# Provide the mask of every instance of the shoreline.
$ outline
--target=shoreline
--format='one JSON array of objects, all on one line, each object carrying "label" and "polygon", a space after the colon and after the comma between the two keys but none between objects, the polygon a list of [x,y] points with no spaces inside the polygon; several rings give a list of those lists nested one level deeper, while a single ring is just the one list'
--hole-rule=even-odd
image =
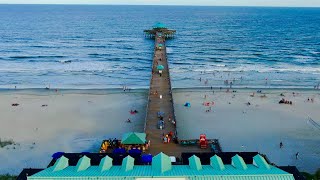
[{"label": "shoreline", "polygon": [[[1,88],[0,86],[0,93],[3,92],[12,92],[17,91],[15,92],[24,91],[30,91],[47,92],[51,92],[56,90],[65,92],[72,91],[79,91],[77,92],[86,91],[99,91],[104,92],[102,91],[109,92],[129,92],[148,91],[150,87],[131,87],[125,91],[121,88],[112,87],[108,88],[50,88],[50,89],[34,87],[24,88]],[[176,91],[185,90],[220,90],[220,88],[223,90],[229,89],[230,90],[298,90],[296,91],[302,90],[319,91],[320,93],[320,89],[316,89],[311,87],[297,87],[287,86],[275,87],[277,86],[271,87],[264,87],[260,86],[254,87],[241,87],[233,86],[232,88],[224,86],[218,87],[220,86],[188,86],[184,87],[172,87],[172,90]]]},{"label": "shoreline", "polygon": [[[59,151],[70,152],[98,151],[101,140],[115,137],[120,138],[123,133],[131,131],[143,132],[149,89],[134,89],[124,92],[122,88],[112,89],[62,89],[57,92],[53,89],[33,88],[35,89],[0,89],[0,111],[1,115],[0,138],[12,140],[21,145],[10,145],[0,149],[0,162],[6,162],[6,164],[0,164],[5,169],[0,169],[0,173],[18,173],[17,169],[24,167],[42,167],[46,166],[52,154]],[[266,154],[270,160],[278,165],[296,165],[302,170],[313,172],[318,157],[313,156],[319,154],[317,142],[320,142],[319,130],[306,119],[308,113],[315,124],[320,124],[318,108],[320,107],[320,91],[312,89],[276,89],[234,88],[228,92],[224,89],[205,87],[207,88],[173,88],[173,97],[179,138],[196,139],[200,133],[206,133],[208,138],[218,138],[224,151],[258,151]],[[281,98],[280,93],[285,93],[285,98],[294,101],[294,106],[277,104]],[[202,105],[204,101],[215,102],[211,112],[205,112],[210,107]],[[298,150],[301,154],[301,160],[296,162],[292,155]],[[129,114],[130,109],[137,109],[139,113],[136,117]],[[281,139],[285,145],[284,151],[279,151],[278,146]],[[183,106],[186,101],[191,102],[191,107],[187,108]],[[314,103],[306,102],[307,97],[314,98]],[[19,107],[11,107],[12,103],[19,103]],[[129,118],[134,122],[129,124],[124,122]],[[257,94],[254,98],[249,95],[254,92]],[[10,161],[11,157],[16,157],[15,161]],[[196,120],[198,127],[193,127]],[[241,149],[241,145],[245,145],[245,149]],[[262,94],[256,91],[262,89]],[[263,93],[268,97],[262,98]],[[250,101],[250,106],[245,104]],[[296,93],[295,98],[292,92]],[[203,95],[207,95],[206,100]],[[259,142],[263,140],[263,145]],[[44,104],[49,106],[42,107]]]}]

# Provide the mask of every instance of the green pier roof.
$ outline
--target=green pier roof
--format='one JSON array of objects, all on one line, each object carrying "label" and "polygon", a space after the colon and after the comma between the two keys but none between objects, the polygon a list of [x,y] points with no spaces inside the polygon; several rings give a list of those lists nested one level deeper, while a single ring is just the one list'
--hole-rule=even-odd
[{"label": "green pier roof", "polygon": [[163,23],[157,22],[153,27],[153,28],[158,29],[163,29],[167,28]]},{"label": "green pier roof", "polygon": [[196,180],[208,179],[215,180],[294,180],[294,176],[278,168],[268,164],[266,160],[262,156],[258,155],[253,158],[253,164],[244,164],[243,158],[237,155],[232,158],[232,164],[224,164],[219,156],[216,155],[210,158],[210,165],[201,165],[200,159],[195,155],[189,158],[189,165],[172,165],[169,156],[162,153],[152,158],[152,165],[134,165],[134,159],[129,156],[123,159],[122,166],[116,166],[112,165],[112,159],[108,156],[102,159],[99,166],[90,166],[90,159],[85,156],[79,160],[77,166],[69,166],[67,158],[63,156],[57,160],[54,165],[33,175],[27,178],[31,180],[51,179],[49,180],[62,179],[104,179],[108,180],[113,179],[124,179],[149,178],[182,178]]}]

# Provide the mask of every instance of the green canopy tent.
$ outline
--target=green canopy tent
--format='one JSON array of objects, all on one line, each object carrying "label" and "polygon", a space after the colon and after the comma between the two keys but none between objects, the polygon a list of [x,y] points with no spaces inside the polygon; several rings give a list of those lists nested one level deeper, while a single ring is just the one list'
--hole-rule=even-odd
[{"label": "green canopy tent", "polygon": [[157,68],[157,70],[164,70],[164,66],[162,65],[158,65]]},{"label": "green canopy tent", "polygon": [[127,133],[122,136],[121,144],[127,145],[136,144],[145,144],[146,142],[146,135],[145,133],[141,133],[131,132],[132,133]]}]

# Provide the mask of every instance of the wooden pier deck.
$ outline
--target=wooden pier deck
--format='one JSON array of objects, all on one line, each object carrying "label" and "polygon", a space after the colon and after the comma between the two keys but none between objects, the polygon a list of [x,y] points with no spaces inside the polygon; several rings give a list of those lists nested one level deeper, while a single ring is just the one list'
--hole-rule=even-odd
[{"label": "wooden pier deck", "polygon": [[[168,155],[173,156],[180,157],[181,152],[210,152],[210,148],[204,149],[200,149],[199,146],[183,146],[172,141],[169,143],[163,143],[163,134],[165,135],[171,132],[175,133],[176,129],[175,125],[169,121],[169,115],[177,124],[180,122],[175,120],[173,101],[171,90],[171,86],[169,70],[168,63],[165,40],[166,36],[163,36],[161,32],[157,32],[155,35],[155,44],[153,61],[152,70],[152,76],[150,84],[149,100],[147,110],[145,129],[145,132],[147,136],[147,140],[150,140],[150,147],[147,152],[155,155],[162,152]],[[158,122],[159,118],[157,112],[164,112],[163,119],[165,123],[163,130],[158,128]],[[159,65],[164,65],[161,77],[157,68],[158,64]],[[158,49],[160,43],[162,45],[161,49]]]}]

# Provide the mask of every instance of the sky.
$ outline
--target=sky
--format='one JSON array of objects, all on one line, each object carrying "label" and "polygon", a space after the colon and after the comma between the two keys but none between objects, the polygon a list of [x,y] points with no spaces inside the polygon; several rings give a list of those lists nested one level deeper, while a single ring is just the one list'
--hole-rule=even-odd
[{"label": "sky", "polygon": [[211,6],[273,6],[296,7],[320,7],[320,0],[0,0],[0,4],[98,4],[129,5],[190,5]]}]

